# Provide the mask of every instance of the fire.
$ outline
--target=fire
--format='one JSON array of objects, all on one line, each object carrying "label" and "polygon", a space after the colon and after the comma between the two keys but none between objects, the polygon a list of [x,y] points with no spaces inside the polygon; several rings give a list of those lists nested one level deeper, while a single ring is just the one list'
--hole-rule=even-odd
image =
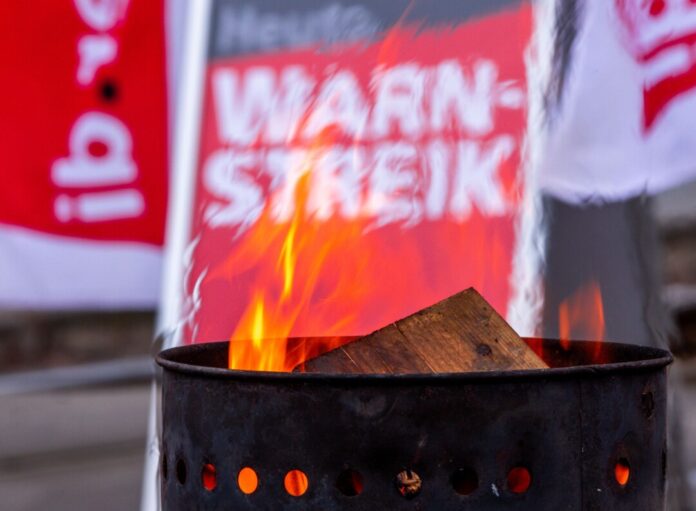
[{"label": "fire", "polygon": [[[285,188],[275,192],[256,225],[225,265],[229,272],[241,275],[270,254],[278,254],[274,268],[262,263],[255,273],[254,294],[230,339],[229,368],[265,371],[291,371],[306,359],[336,347],[346,340],[336,335],[352,322],[353,315],[344,313],[340,318],[326,321],[318,316],[314,323],[326,338],[320,345],[309,345],[302,341],[291,343],[290,335],[299,318],[319,293],[325,292],[318,284],[327,256],[336,251],[349,251],[358,244],[364,228],[364,222],[356,221],[346,225],[335,220],[313,217],[306,214],[312,195],[317,160],[329,152],[336,139],[330,127],[318,135],[297,167],[287,170],[294,185],[293,215],[287,222],[277,223],[274,205],[283,204],[282,195],[288,192]],[[336,287],[324,298],[329,301],[334,294],[361,300],[367,289],[348,279],[348,273],[339,277]],[[358,258],[345,269],[352,272],[358,271],[364,262]]]},{"label": "fire", "polygon": [[[488,83],[494,61],[481,59],[472,67],[456,59],[439,61],[425,51],[417,65],[402,66],[406,55],[422,48],[414,46],[414,29],[397,24],[378,48],[346,47],[338,57],[312,53],[313,62],[327,67],[306,101],[298,102],[299,114],[277,98],[261,98],[274,106],[257,119],[255,111],[242,116],[233,107],[238,95],[259,92],[252,87],[236,90],[233,77],[249,76],[251,69],[220,69],[211,73],[211,105],[219,105],[219,138],[230,150],[217,148],[205,158],[203,191],[212,195],[202,217],[212,227],[208,247],[197,249],[210,255],[199,281],[205,296],[229,296],[229,303],[208,305],[208,311],[218,308],[236,321],[224,333],[231,331],[228,364],[231,369],[286,372],[294,370],[300,363],[347,341],[346,335],[361,335],[472,285],[502,308],[507,301],[510,254],[514,237],[511,220],[519,191],[515,162],[519,156],[513,134],[523,109],[497,99],[512,81],[494,78],[494,90],[480,99],[478,86],[452,88],[450,73],[466,84]],[[432,105],[426,94],[411,94],[401,89],[425,77],[426,69],[434,96],[440,86],[451,98]],[[299,95],[307,86],[311,70],[294,66],[281,72]],[[192,337],[207,340],[218,338],[221,321],[200,321],[206,328],[193,329]],[[477,126],[470,126],[472,116],[449,104],[471,104],[486,101]],[[260,126],[253,141],[246,138],[253,130],[237,129],[248,122]],[[415,112],[422,127],[413,132],[406,112]],[[295,337],[319,335],[326,339],[312,344]],[[275,82],[280,72],[271,67],[266,75]],[[426,40],[430,46],[442,44],[439,37]],[[415,73],[413,79],[398,78],[402,72]]]},{"label": "fire", "polygon": [[[348,342],[344,335],[357,335],[433,303],[461,289],[462,285],[472,285],[487,292],[495,288],[495,275],[506,275],[506,258],[498,256],[507,249],[500,246],[500,232],[475,224],[448,222],[429,233],[430,226],[416,228],[428,250],[395,232],[385,236],[375,221],[373,209],[380,206],[369,190],[362,191],[355,199],[357,214],[350,218],[319,208],[312,202],[317,193],[335,193],[338,185],[317,171],[317,162],[333,149],[333,141],[325,134],[306,154],[304,161],[288,171],[294,197],[287,201],[288,187],[282,187],[272,192],[253,228],[244,232],[227,258],[209,274],[211,278],[238,283],[237,289],[253,289],[249,295],[234,296],[235,304],[245,303],[230,339],[228,365],[230,369],[289,372],[306,360]],[[461,276],[446,272],[440,263],[445,263],[451,253],[464,254],[473,266],[487,268],[462,284]],[[322,335],[326,340],[314,343],[291,340],[296,335]],[[278,212],[278,205],[293,203],[290,213]],[[481,240],[479,250],[471,250],[470,238]],[[278,221],[279,214],[288,216],[285,221]]]},{"label": "fire", "polygon": [[[568,298],[560,304],[558,313],[559,329],[559,336],[561,344],[565,349],[570,349],[570,338],[599,341],[604,340],[605,334],[604,310],[601,289],[598,281],[592,281],[578,289]],[[601,349],[601,344],[597,343],[597,350]]]}]

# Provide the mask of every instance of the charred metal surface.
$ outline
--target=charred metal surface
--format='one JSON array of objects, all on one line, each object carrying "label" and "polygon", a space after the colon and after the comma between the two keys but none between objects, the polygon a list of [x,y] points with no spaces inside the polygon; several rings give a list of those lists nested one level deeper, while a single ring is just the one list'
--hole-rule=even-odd
[{"label": "charred metal surface", "polygon": [[[592,343],[574,343],[568,352],[552,342],[544,341],[544,353],[556,368],[545,370],[444,375],[337,375],[252,373],[226,370],[227,343],[220,343],[177,348],[163,352],[157,359],[163,367],[163,436],[162,504],[164,510],[374,510],[462,510],[493,511],[506,510],[561,511],[568,510],[657,511],[663,509],[666,389],[665,375],[670,356],[662,350],[606,343],[602,348],[602,365],[586,365],[588,353],[597,353]],[[287,471],[301,469],[309,479],[308,491],[298,498],[287,494],[283,482]],[[508,486],[508,473],[514,467],[526,467],[533,477],[528,491],[517,495]],[[416,472],[421,481],[419,492],[407,500],[394,483],[403,470]],[[248,496],[237,486],[237,474],[242,467],[252,467],[258,475],[258,489]],[[361,491],[348,497],[336,482],[348,470],[360,473]],[[464,495],[453,488],[453,473],[475,473],[475,488]],[[619,458],[630,463],[630,481],[623,487],[617,483],[613,469]],[[206,490],[200,478],[204,464],[214,464],[218,483],[213,491]]]}]

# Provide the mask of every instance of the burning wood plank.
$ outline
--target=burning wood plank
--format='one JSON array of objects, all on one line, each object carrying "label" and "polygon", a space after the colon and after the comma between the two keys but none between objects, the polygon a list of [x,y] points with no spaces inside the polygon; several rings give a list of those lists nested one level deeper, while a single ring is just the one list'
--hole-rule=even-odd
[{"label": "burning wood plank", "polygon": [[485,300],[476,290],[470,288],[434,305],[389,325],[366,336],[311,360],[294,370],[316,373],[438,373],[507,370],[539,369],[548,367]]}]

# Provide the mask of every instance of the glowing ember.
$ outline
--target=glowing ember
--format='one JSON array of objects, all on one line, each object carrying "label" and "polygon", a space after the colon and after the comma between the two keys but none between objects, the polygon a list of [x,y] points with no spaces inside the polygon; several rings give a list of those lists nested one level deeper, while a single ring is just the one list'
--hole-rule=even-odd
[{"label": "glowing ember", "polygon": [[284,482],[286,491],[291,495],[297,497],[301,496],[308,490],[308,478],[301,470],[292,470],[286,474]]},{"label": "glowing ember", "polygon": [[203,468],[202,475],[202,483],[205,489],[209,491],[213,491],[217,486],[217,478],[216,471],[215,467],[211,464],[205,464]]},{"label": "glowing ember", "polygon": [[630,468],[629,464],[627,460],[622,458],[616,464],[614,469],[614,473],[617,483],[621,486],[625,486],[628,482],[630,478]]},{"label": "glowing ember", "polygon": [[527,468],[523,467],[516,467],[511,469],[508,475],[507,481],[509,490],[514,493],[519,494],[525,493],[529,488],[531,486],[532,478],[531,474]]},{"label": "glowing ember", "polygon": [[249,467],[245,467],[239,472],[237,480],[240,490],[247,495],[252,494],[255,492],[258,486],[258,477],[256,473],[253,469]]},{"label": "glowing ember", "polygon": [[340,474],[336,482],[336,486],[340,492],[347,496],[356,496],[362,493],[364,486],[362,475],[355,470],[347,469]]},{"label": "glowing ember", "polygon": [[[600,286],[596,281],[592,281],[577,290],[574,294],[562,302],[559,307],[559,336],[562,346],[569,350],[571,338],[578,339],[600,341],[604,340],[605,332],[604,310]],[[599,342],[595,350],[601,349]]]}]

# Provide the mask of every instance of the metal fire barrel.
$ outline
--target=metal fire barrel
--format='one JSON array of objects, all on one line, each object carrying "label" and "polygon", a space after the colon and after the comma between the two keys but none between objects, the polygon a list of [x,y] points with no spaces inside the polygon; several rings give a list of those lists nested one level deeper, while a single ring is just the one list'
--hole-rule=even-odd
[{"label": "metal fire barrel", "polygon": [[[658,349],[611,343],[572,342],[569,346],[553,341],[529,340],[537,343],[551,369],[458,374],[358,375],[246,372],[226,369],[228,343],[199,344],[165,350],[156,359],[164,369],[162,378],[161,493],[163,510],[313,510],[396,511],[401,510],[544,511],[658,511],[664,509],[666,449],[666,368],[672,359],[669,353]],[[302,484],[300,493],[287,484],[299,473]],[[239,477],[243,469],[254,476],[251,487]]]}]

